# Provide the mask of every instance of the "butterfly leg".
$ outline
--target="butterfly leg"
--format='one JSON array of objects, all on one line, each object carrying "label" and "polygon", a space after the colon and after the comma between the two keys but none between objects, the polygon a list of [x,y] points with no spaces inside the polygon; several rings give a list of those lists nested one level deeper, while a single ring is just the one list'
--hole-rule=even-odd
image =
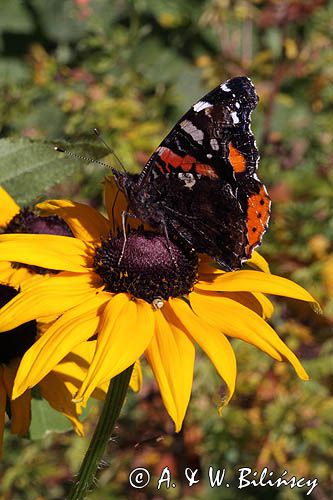
[{"label": "butterfly leg", "polygon": [[127,217],[131,217],[137,219],[137,216],[134,214],[130,213],[126,211],[123,211],[121,215],[122,223],[122,227],[124,240],[122,249],[118,262],[118,267],[121,263],[122,259],[123,259],[127,241],[127,237],[126,228]]},{"label": "butterfly leg", "polygon": [[179,272],[179,268],[176,261],[174,256],[172,252],[170,240],[166,224],[165,219],[162,219],[162,224],[165,236],[167,241],[169,254],[170,254],[170,257],[177,271],[178,272]]}]

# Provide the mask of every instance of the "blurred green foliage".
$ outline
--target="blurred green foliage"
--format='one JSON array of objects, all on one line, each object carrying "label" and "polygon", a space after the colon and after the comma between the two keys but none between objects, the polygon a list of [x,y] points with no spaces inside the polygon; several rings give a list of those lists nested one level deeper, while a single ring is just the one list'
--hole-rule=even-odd
[{"label": "blurred green foliage", "polygon": [[[97,125],[128,169],[140,169],[156,146],[188,106],[215,85],[229,77],[244,74],[253,78],[261,101],[253,116],[253,127],[261,154],[260,177],[265,180],[273,201],[272,220],[261,250],[274,272],[291,278],[303,285],[321,301],[324,311],[323,316],[316,316],[305,304],[279,300],[272,324],[301,358],[312,379],[307,384],[298,381],[288,366],[275,363],[251,347],[235,341],[239,370],[236,396],[219,418],[213,404],[220,390],[214,370],[203,356],[198,355],[192,400],[182,433],[175,435],[148,369],[143,390],[138,396],[130,394],[114,440],[110,445],[111,466],[101,470],[99,488],[90,498],[183,498],[232,499],[239,496],[245,500],[270,497],[279,500],[306,498],[306,489],[270,488],[237,489],[235,483],[229,488],[209,488],[206,471],[209,465],[226,469],[235,476],[239,467],[259,469],[266,466],[278,476],[285,470],[299,477],[318,478],[320,484],[309,498],[332,499],[333,479],[333,434],[332,415],[333,345],[330,333],[333,321],[333,201],[332,196],[333,124],[333,0],[326,0],[177,0],[49,0],[2,0],[0,22],[0,125],[2,137],[69,142],[71,151],[78,151],[78,142],[95,141],[90,131]],[[40,441],[19,440],[7,435],[4,460],[0,468],[0,494],[5,499],[52,499],[65,498],[69,483],[81,460],[87,441],[68,434],[53,434]],[[44,168],[51,178],[38,186],[37,196],[71,196],[101,205],[101,180],[104,172],[96,166],[85,167],[65,181],[60,175],[55,179],[53,170],[70,172],[74,161],[56,159]],[[178,488],[157,492],[156,482],[142,490],[135,490],[128,485],[128,472],[135,467],[147,467],[156,479],[166,464],[173,472]],[[6,163],[9,174],[3,184],[22,202],[27,189],[23,176],[10,185],[11,165]],[[186,487],[184,467],[198,468],[203,481],[191,488]],[[88,434],[96,422],[97,407],[93,407],[87,420]],[[97,143],[84,151],[96,158],[101,156],[101,145]],[[63,182],[49,190],[55,180]]]}]

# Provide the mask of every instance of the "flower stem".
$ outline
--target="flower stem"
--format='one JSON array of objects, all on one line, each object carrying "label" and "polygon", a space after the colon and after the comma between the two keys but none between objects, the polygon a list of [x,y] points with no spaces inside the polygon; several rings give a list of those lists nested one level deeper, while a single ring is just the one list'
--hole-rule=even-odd
[{"label": "flower stem", "polygon": [[84,498],[88,491],[93,488],[97,470],[114,428],[114,426],[122,408],[130,380],[134,365],[132,365],[117,376],[111,380],[108,391],[100,417],[96,427],[88,449],[82,463],[76,480],[69,493],[68,500],[80,500]]}]

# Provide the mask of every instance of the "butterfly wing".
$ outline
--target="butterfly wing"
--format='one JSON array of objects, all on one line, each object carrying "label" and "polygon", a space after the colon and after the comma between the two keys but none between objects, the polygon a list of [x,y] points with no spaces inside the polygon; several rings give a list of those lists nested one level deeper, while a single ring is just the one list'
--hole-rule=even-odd
[{"label": "butterfly wing", "polygon": [[[256,173],[259,156],[251,129],[251,113],[257,104],[258,100],[253,84],[247,77],[236,77],[218,86],[190,108],[188,112],[183,116],[153,154],[138,178],[134,189],[129,191],[129,202],[135,212],[148,222],[157,224],[158,219],[163,221],[173,238],[179,237],[198,251],[211,255],[227,270],[240,268],[242,262],[250,257],[253,249],[259,244],[267,227],[270,210],[270,201],[265,187],[258,178]],[[142,198],[145,194],[144,208]]]}]

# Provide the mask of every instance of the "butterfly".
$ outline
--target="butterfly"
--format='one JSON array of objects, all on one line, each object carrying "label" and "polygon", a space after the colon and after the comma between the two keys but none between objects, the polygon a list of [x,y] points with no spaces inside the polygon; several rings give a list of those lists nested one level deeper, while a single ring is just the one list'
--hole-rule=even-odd
[{"label": "butterfly", "polygon": [[260,244],[269,222],[271,202],[266,188],[257,175],[259,155],[251,128],[251,114],[259,100],[251,80],[247,77],[235,77],[219,85],[193,105],[176,124],[152,155],[139,175],[113,170],[117,184],[127,197],[130,213],[174,241],[183,243],[190,249],[210,255],[226,272],[238,269],[250,258],[254,248]]}]

